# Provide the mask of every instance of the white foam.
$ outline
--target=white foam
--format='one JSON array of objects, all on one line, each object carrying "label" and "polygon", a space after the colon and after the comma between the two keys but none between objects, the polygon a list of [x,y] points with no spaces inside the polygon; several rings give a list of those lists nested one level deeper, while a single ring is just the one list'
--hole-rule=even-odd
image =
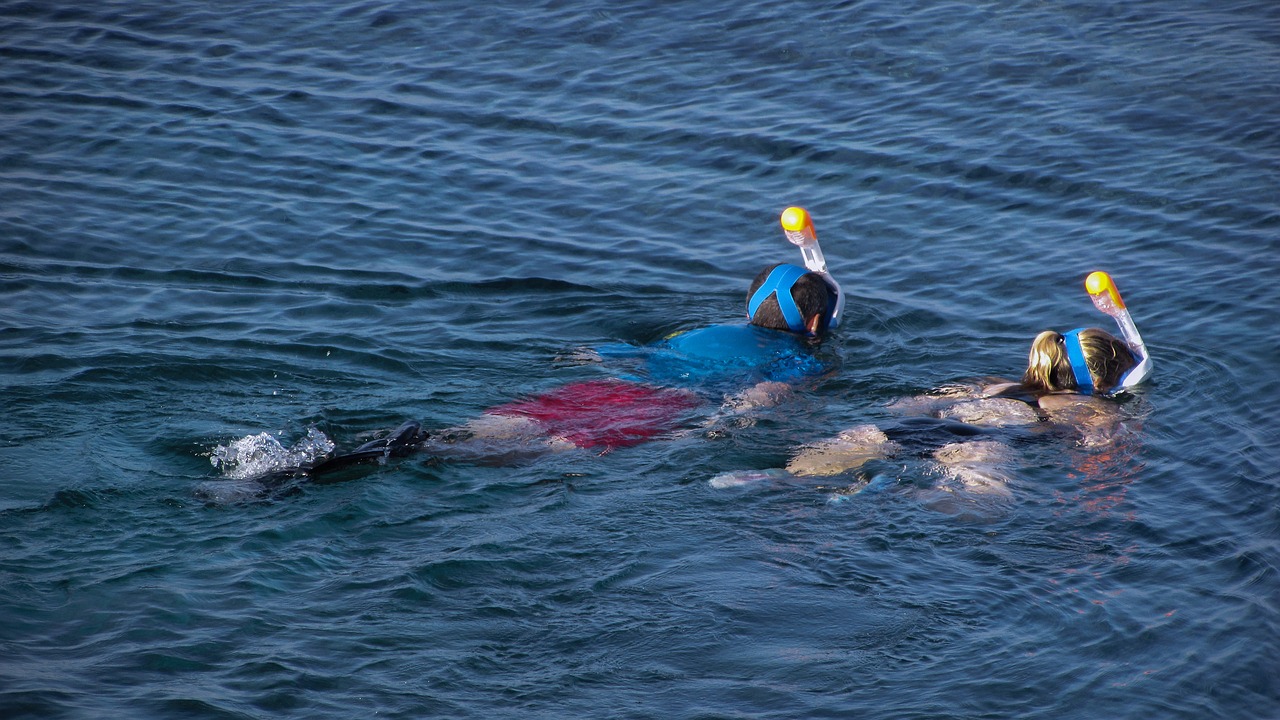
[{"label": "white foam", "polygon": [[265,432],[244,437],[216,447],[211,454],[210,459],[212,465],[222,470],[223,477],[230,479],[245,479],[259,477],[278,470],[305,466],[323,457],[333,450],[335,445],[323,432],[313,427],[308,429],[307,434],[290,448],[285,448],[277,438]]}]

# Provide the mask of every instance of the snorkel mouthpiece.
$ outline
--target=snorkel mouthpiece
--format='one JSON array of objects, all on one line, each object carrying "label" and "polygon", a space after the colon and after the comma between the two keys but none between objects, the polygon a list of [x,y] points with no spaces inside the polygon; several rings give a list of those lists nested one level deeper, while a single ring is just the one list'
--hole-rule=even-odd
[{"label": "snorkel mouthpiece", "polygon": [[1106,272],[1095,271],[1086,278],[1085,287],[1097,309],[1115,319],[1123,338],[1130,348],[1138,362],[1136,366],[1126,373],[1117,387],[1126,388],[1136,386],[1150,374],[1152,363],[1146,347],[1118,290],[1112,279]]},{"label": "snorkel mouthpiece", "polygon": [[800,248],[805,266],[810,271],[821,275],[835,293],[836,297],[835,303],[827,327],[835,329],[839,324],[844,304],[844,295],[839,285],[828,271],[826,261],[818,242],[812,218],[804,208],[793,206],[783,211],[780,220],[786,239]]}]

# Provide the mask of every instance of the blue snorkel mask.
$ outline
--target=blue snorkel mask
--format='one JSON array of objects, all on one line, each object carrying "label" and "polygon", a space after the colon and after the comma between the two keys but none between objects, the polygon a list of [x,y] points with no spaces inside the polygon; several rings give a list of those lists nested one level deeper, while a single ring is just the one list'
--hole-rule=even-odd
[{"label": "blue snorkel mask", "polygon": [[[1085,283],[1086,289],[1097,309],[1115,319],[1123,337],[1136,361],[1136,365],[1123,375],[1112,392],[1134,387],[1147,378],[1152,368],[1152,362],[1145,345],[1111,277],[1106,272],[1096,271],[1088,276]],[[1093,393],[1094,384],[1086,363],[1079,335],[1081,327],[1064,334],[1065,349],[1078,386],[1081,393]]]},{"label": "blue snorkel mask", "polygon": [[807,272],[812,272],[821,276],[828,286],[829,294],[827,329],[834,329],[839,326],[844,304],[844,295],[839,285],[828,271],[825,259],[816,237],[816,233],[811,217],[805,209],[793,206],[786,209],[780,217],[786,239],[800,248],[804,261],[805,269],[791,264],[776,267],[766,281],[753,295],[748,304],[749,316],[753,317],[760,305],[771,296],[775,297],[791,331],[799,333],[807,332],[802,314],[791,296],[790,289],[799,278]]},{"label": "blue snorkel mask", "polygon": [[753,319],[761,305],[771,297],[775,298],[782,315],[791,331],[797,333],[806,333],[807,329],[804,318],[791,293],[791,289],[797,280],[809,272],[807,269],[791,264],[782,264],[775,267],[748,301],[748,316]]},{"label": "blue snorkel mask", "polygon": [[1078,391],[1084,394],[1092,394],[1094,390],[1094,383],[1085,358],[1079,334],[1085,328],[1077,328],[1063,334],[1065,349],[1077,386]]}]

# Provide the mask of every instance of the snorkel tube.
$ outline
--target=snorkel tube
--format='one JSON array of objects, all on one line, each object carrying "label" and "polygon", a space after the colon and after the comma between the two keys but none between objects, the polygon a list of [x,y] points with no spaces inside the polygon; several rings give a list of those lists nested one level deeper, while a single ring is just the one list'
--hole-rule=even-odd
[{"label": "snorkel tube", "polygon": [[827,327],[834,329],[839,325],[845,298],[839,284],[828,272],[826,261],[818,242],[811,217],[805,209],[793,206],[786,209],[781,215],[781,224],[787,240],[800,248],[805,266],[810,271],[820,274],[836,294],[836,301]]},{"label": "snorkel tube", "polygon": [[1138,364],[1124,375],[1116,387],[1121,389],[1135,386],[1144,380],[1150,373],[1152,365],[1151,358],[1125,304],[1112,279],[1106,272],[1096,271],[1087,276],[1085,287],[1097,309],[1115,319],[1125,341],[1138,360]]}]

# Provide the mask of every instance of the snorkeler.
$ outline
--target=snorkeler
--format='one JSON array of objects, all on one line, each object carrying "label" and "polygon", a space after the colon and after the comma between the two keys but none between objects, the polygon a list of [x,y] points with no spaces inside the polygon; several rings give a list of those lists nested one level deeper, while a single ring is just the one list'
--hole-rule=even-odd
[{"label": "snorkeler", "polygon": [[1106,442],[1108,425],[1114,425],[1116,413],[1108,397],[1137,385],[1149,376],[1152,360],[1109,274],[1095,271],[1086,281],[1086,288],[1098,309],[1116,318],[1123,339],[1097,328],[1078,329],[1065,333],[1045,330],[1033,340],[1021,381],[993,380],[950,386],[934,393],[902,401],[890,407],[913,416],[885,430],[871,424],[856,425],[832,437],[799,447],[784,470],[729,472],[711,479],[714,488],[740,485],[766,478],[834,476],[857,469],[868,461],[896,456],[904,452],[925,453],[948,474],[976,493],[1006,494],[1004,467],[1011,461],[1009,447],[991,437],[989,428],[1028,426],[1047,422],[1081,431],[1084,445]]},{"label": "snorkeler", "polygon": [[[1144,342],[1110,276],[1106,272],[1096,271],[1087,276],[1085,287],[1097,309],[1113,317],[1121,331],[1122,339],[1098,328],[1077,328],[1066,333],[1043,331],[1033,340],[1028,357],[1028,364],[1020,382],[995,382],[982,387],[978,398],[1021,400],[1037,409],[1043,419],[1054,420],[1054,415],[1070,408],[1082,406],[1100,407],[1097,396],[1108,396],[1136,386],[1150,375],[1152,364]],[[968,409],[977,420],[989,415],[998,424],[1000,403],[995,403],[989,408],[976,407]],[[960,419],[965,409],[951,410],[951,416]],[[1014,416],[1018,416],[1017,405],[1006,405]]]},{"label": "snorkeler", "polygon": [[844,297],[839,285],[828,272],[810,216],[803,208],[789,207],[780,219],[787,239],[801,248],[805,266],[781,263],[763,269],[752,282],[746,297],[747,324],[713,325],[674,334],[650,346],[637,346],[619,343],[597,348],[589,354],[592,361],[622,366],[623,375],[575,383],[489,409],[460,426],[427,432],[415,421],[406,422],[390,434],[342,454],[324,456],[313,462],[274,470],[265,478],[277,480],[296,478],[313,479],[325,473],[357,464],[423,452],[440,459],[498,464],[576,448],[602,453],[634,445],[679,427],[710,402],[720,401],[719,415],[730,415],[780,403],[795,383],[823,374],[832,369],[813,352],[822,340],[840,322]]},{"label": "snorkeler", "polygon": [[675,429],[710,402],[720,402],[719,415],[737,414],[781,403],[796,382],[827,372],[827,364],[814,355],[814,349],[828,333],[837,303],[837,290],[820,274],[792,264],[779,264],[761,270],[747,292],[747,323],[713,325],[674,334],[652,345],[609,344],[578,355],[591,362],[608,363],[614,377],[578,382],[495,407],[462,425],[437,432],[423,440],[422,450],[441,458],[482,462],[501,462],[576,448],[602,453],[638,444]]}]

